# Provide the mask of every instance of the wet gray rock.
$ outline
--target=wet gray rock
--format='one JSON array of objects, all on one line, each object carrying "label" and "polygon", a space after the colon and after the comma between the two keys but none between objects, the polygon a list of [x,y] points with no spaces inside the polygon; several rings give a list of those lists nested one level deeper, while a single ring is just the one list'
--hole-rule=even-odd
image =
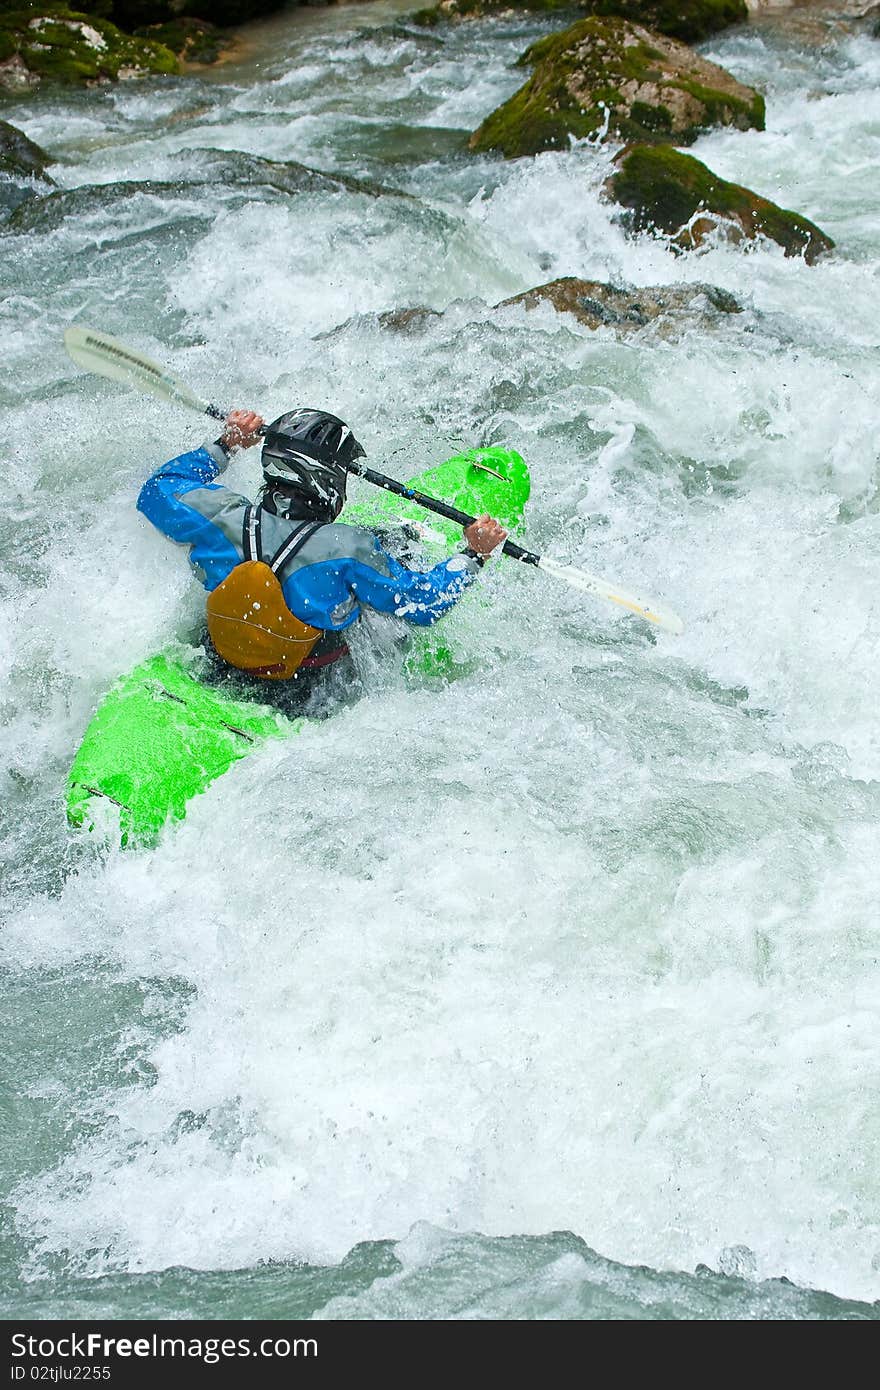
[{"label": "wet gray rock", "polygon": [[24,202],[38,198],[41,192],[54,187],[54,181],[45,170],[50,158],[42,149],[11,124],[0,120],[0,217],[11,213]]},{"label": "wet gray rock", "polygon": [[4,121],[0,121],[0,172],[29,177],[36,177],[50,184],[54,181],[46,174],[46,165],[51,162],[49,155],[14,126]]},{"label": "wet gray rock", "polygon": [[440,317],[440,312],[425,306],[413,306],[384,312],[378,315],[378,323],[384,329],[396,332],[409,333],[417,332],[426,327],[431,321]]},{"label": "wet gray rock", "polygon": [[625,332],[640,329],[662,317],[687,315],[691,320],[716,319],[720,316],[742,312],[741,304],[725,290],[703,283],[641,288],[622,287],[565,276],[505,300],[497,307],[521,304],[530,310],[548,302],[559,312],[570,314],[581,324],[593,330],[606,325]]},{"label": "wet gray rock", "polygon": [[[703,283],[641,288],[614,285],[572,277],[563,277],[508,298],[493,306],[495,310],[520,304],[529,311],[548,303],[560,313],[570,314],[582,325],[592,329],[608,326],[624,333],[638,330],[660,319],[713,322],[726,315],[742,313],[742,306],[732,294],[718,287]],[[377,324],[386,331],[414,335],[421,333],[444,315],[424,304],[385,311],[376,316]],[[350,320],[332,330],[334,335],[356,320]]]}]

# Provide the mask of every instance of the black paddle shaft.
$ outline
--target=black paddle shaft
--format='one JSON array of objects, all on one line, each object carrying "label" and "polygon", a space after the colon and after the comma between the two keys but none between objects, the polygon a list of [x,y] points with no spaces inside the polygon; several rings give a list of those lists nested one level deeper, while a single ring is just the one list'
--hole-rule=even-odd
[{"label": "black paddle shaft", "polygon": [[[372,469],[355,465],[348,469],[357,476],[383,489],[391,492],[426,509],[466,527],[474,522],[476,518],[444,502],[405,485]],[[514,559],[537,566],[541,563],[539,556],[507,540],[502,547],[503,553]]]},{"label": "black paddle shaft", "polygon": [[[473,523],[476,518],[444,502],[405,485],[372,469],[354,464],[349,467],[349,471],[368,482],[416,504],[427,510],[458,523],[464,528]],[[524,549],[508,539],[502,547],[503,553],[518,561],[536,566],[540,565],[540,556]],[[206,408],[206,413],[215,419],[226,420],[228,412],[210,403]],[[258,433],[265,434],[268,428],[264,425]]]}]

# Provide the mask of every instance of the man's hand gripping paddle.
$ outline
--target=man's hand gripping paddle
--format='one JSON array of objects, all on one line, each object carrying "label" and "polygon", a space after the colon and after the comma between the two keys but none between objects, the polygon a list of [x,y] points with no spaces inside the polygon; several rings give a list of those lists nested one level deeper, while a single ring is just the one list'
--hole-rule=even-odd
[{"label": "man's hand gripping paddle", "polygon": [[[229,412],[198,397],[188,386],[151,359],[104,333],[72,325],[64,334],[65,346],[72,360],[87,371],[131,386],[194,411],[225,421]],[[534,567],[577,590],[617,604],[665,631],[678,635],[685,629],[682,620],[673,612],[652,601],[639,597],[576,567],[559,563],[529,551],[507,539],[501,550],[509,557]],[[349,470],[368,482],[466,527],[476,519],[440,500],[406,486],[387,476],[356,463]]]}]

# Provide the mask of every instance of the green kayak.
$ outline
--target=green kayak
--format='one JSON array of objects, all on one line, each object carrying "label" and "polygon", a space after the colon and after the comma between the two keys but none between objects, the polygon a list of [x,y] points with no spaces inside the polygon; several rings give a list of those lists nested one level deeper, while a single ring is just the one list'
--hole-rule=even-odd
[{"label": "green kayak", "polygon": [[[100,704],[85,733],[68,777],[67,816],[72,825],[91,831],[107,828],[126,845],[150,843],[168,821],[184,819],[188,802],[243,757],[268,740],[291,737],[307,721],[287,718],[269,705],[230,697],[227,693],[202,681],[179,655],[166,653],[146,660],[116,682]],[[409,481],[409,485],[472,514],[488,512],[516,531],[531,489],[528,470],[520,454],[504,448],[470,450]],[[448,554],[461,547],[462,528],[392,494],[377,490],[368,501],[346,507],[341,520],[378,529],[419,522],[426,545]],[[410,660],[428,674],[440,673],[452,663],[437,627],[418,634]]]}]

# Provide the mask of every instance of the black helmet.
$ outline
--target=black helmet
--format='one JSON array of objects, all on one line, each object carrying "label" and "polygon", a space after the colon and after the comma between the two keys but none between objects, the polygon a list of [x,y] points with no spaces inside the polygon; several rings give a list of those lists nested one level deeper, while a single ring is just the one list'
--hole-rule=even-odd
[{"label": "black helmet", "polygon": [[280,484],[300,495],[317,512],[335,520],[345,501],[348,465],[366,454],[347,425],[337,417],[322,411],[304,408],[286,413],[267,426],[261,459],[264,477],[269,488],[274,484]]}]

